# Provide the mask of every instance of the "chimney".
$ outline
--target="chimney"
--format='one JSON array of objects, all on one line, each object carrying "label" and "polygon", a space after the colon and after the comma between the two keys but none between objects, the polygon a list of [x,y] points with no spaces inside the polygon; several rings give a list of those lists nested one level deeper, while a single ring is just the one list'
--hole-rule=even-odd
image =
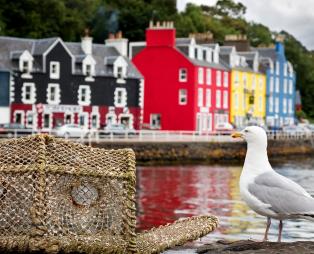
[{"label": "chimney", "polygon": [[194,38],[197,44],[203,44],[212,43],[214,42],[213,38],[213,34],[209,31],[208,32],[200,33],[191,33],[189,34],[189,38]]},{"label": "chimney", "polygon": [[151,21],[148,29],[146,29],[146,39],[147,47],[154,46],[163,46],[174,47],[175,45],[175,37],[176,31],[174,27],[173,22],[169,21],[165,21],[161,23],[157,20],[156,25]]},{"label": "chimney", "polygon": [[81,38],[81,47],[83,51],[86,55],[91,55],[92,53],[92,42],[93,38],[89,36],[89,29],[85,29],[85,33],[84,37]]},{"label": "chimney", "polygon": [[124,38],[121,31],[120,31],[115,34],[117,35],[110,33],[108,39],[104,41],[106,45],[109,46],[115,47],[122,56],[126,56],[127,57],[128,44],[128,40]]},{"label": "chimney", "polygon": [[250,51],[250,44],[248,40],[246,35],[243,35],[231,34],[225,36],[224,46],[235,46],[237,51],[241,52],[242,51]]}]

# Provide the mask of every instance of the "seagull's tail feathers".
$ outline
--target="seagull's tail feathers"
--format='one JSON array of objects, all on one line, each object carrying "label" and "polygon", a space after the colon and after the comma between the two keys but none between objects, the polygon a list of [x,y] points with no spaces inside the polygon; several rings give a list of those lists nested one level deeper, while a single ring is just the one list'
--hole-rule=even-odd
[{"label": "seagull's tail feathers", "polygon": [[310,214],[303,214],[299,215],[299,219],[300,218],[312,221],[314,222],[314,212]]}]

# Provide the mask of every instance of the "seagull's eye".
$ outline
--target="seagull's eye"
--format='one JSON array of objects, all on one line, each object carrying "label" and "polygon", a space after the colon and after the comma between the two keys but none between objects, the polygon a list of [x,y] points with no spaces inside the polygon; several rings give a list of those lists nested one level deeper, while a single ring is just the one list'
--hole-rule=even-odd
[{"label": "seagull's eye", "polygon": [[244,130],[244,132],[248,133],[249,131],[248,130]]}]

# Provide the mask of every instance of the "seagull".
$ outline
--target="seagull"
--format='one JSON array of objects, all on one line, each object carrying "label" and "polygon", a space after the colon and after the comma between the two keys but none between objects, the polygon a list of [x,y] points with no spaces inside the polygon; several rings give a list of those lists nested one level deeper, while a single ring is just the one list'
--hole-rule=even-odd
[{"label": "seagull", "polygon": [[281,242],[282,231],[283,227],[283,220],[288,219],[306,219],[314,221],[314,199],[303,187],[291,180],[275,172],[269,162],[267,152],[267,134],[261,127],[255,126],[249,126],[240,132],[236,132],[231,135],[234,138],[243,138],[247,143],[247,150],[244,164],[240,179],[240,193],[241,197],[253,211],[263,216],[267,217],[267,224],[263,241],[268,241],[268,233],[271,223],[271,219],[279,220],[279,227],[278,242]]}]

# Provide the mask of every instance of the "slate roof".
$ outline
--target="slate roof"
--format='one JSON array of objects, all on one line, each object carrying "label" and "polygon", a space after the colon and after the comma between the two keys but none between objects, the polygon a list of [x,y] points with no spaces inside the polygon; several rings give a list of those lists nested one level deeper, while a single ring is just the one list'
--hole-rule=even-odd
[{"label": "slate roof", "polygon": [[[42,71],[42,59],[43,55],[56,41],[61,39],[56,37],[43,39],[29,39],[10,37],[0,36],[0,70],[13,70],[17,68],[17,61],[20,55],[27,49],[34,58],[33,71]],[[120,56],[119,52],[114,47],[101,44],[93,44],[92,49],[92,55],[96,62],[95,71],[96,76],[113,76],[112,67],[105,66],[105,57],[116,57]],[[80,75],[82,71],[79,65],[86,56],[81,48],[81,42],[65,42],[64,44],[75,58],[75,73]],[[125,57],[122,57],[128,62],[127,76],[131,78],[142,78],[142,76],[133,64]]]},{"label": "slate roof", "polygon": [[261,57],[267,57],[273,60],[274,61],[276,61],[276,52],[275,48],[251,48],[251,50],[256,51],[258,52]]},{"label": "slate roof", "polygon": [[176,38],[176,43],[177,47],[179,45],[187,45],[191,44],[192,40],[192,38]]}]

